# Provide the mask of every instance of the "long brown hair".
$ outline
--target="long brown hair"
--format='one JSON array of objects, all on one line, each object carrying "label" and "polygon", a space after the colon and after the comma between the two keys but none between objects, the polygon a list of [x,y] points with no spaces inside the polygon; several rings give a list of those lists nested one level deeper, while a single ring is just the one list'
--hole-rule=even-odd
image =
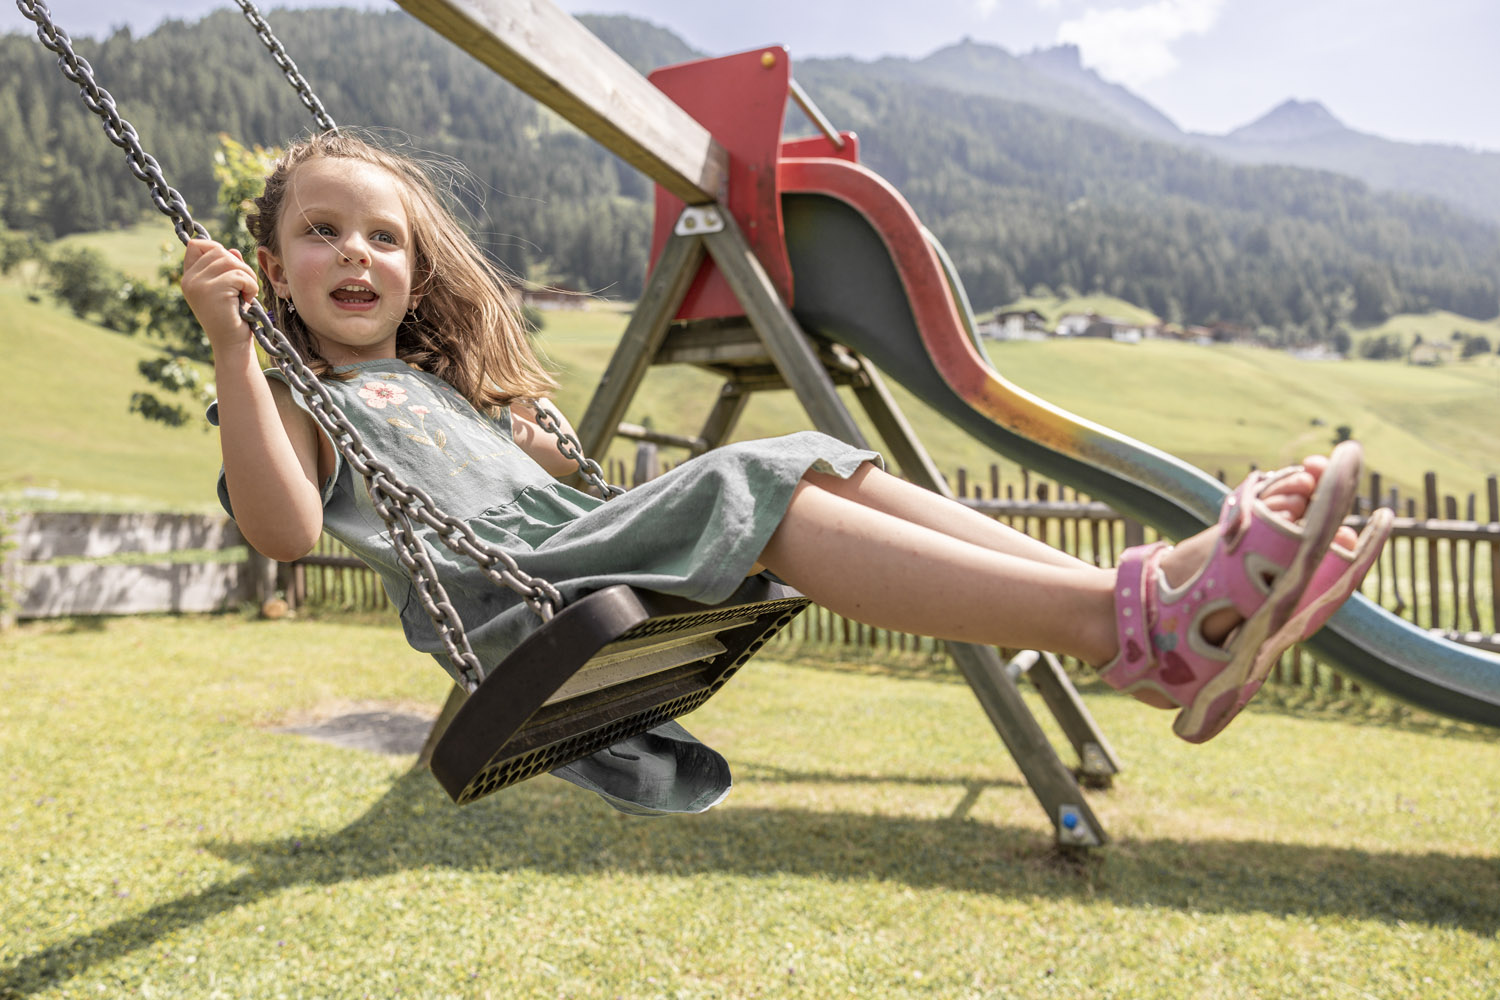
[{"label": "long brown hair", "polygon": [[[397,180],[413,237],[413,291],[421,297],[420,308],[406,315],[397,332],[396,357],[443,379],[484,413],[517,399],[543,399],[556,389],[556,382],[534,354],[512,291],[499,268],[484,255],[444,203],[429,172],[417,160],[382,148],[362,137],[339,128],[290,144],[278,159],[245,222],[255,241],[280,258],[277,230],[291,177],[300,165],[318,158],[354,159],[383,169]],[[327,376],[332,366],[318,353],[316,341],[287,301],[278,297],[267,282],[262,282],[262,304],[319,376]]]}]

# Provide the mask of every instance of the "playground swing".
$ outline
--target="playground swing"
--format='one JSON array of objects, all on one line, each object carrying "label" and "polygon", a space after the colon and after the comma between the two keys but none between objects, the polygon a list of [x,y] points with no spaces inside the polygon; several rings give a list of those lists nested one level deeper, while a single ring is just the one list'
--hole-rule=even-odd
[{"label": "playground swing", "polygon": [[[707,701],[764,644],[808,605],[807,597],[764,577],[750,577],[723,604],[707,605],[623,585],[607,587],[567,603],[549,582],[526,574],[507,552],[480,539],[469,526],[442,511],[421,488],[405,483],[371,451],[291,343],[256,300],[241,307],[255,339],[306,402],[313,416],[354,470],[359,472],[423,607],[431,619],[467,695],[432,746],[430,769],[455,802],[462,804],[589,755],[691,711]],[[492,582],[516,592],[543,623],[490,671],[484,670],[417,534],[417,521],[431,528],[449,549],[476,564]],[[73,51],[69,36],[57,27],[44,0],[16,0],[21,13],[38,26],[39,41],[58,56],[61,72],[80,88],[82,101],[101,119],[108,139],[126,153],[131,172],[149,186],[154,206],[171,219],[180,241],[209,236],[143,148],[134,127],[119,115],[113,97],[95,82],[91,65]],[[235,0],[323,130],[337,128],[250,0]],[[606,500],[624,491],[604,481],[600,469],[542,405],[536,407],[537,423],[558,439],[559,449]]]}]

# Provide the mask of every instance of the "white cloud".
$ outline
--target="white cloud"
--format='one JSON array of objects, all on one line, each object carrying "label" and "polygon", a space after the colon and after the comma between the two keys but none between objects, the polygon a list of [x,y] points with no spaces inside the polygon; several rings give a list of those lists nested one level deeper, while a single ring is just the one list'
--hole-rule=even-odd
[{"label": "white cloud", "polygon": [[994,12],[998,4],[998,0],[972,0],[974,12],[981,20],[988,19],[990,15]]},{"label": "white cloud", "polygon": [[1128,85],[1139,85],[1167,75],[1178,65],[1171,48],[1173,43],[1186,36],[1207,33],[1217,21],[1224,6],[1224,0],[1157,0],[1138,7],[1087,8],[1080,16],[1060,23],[1057,34],[1058,42],[1077,44],[1085,62],[1107,78]]}]

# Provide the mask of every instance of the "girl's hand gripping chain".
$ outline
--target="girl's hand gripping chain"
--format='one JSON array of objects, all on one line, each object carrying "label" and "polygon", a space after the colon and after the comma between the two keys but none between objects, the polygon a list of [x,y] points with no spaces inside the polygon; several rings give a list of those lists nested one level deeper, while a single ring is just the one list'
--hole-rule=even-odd
[{"label": "girl's hand gripping chain", "polygon": [[222,350],[247,344],[252,336],[251,328],[241,314],[241,307],[255,297],[259,287],[255,272],[244,260],[239,251],[227,248],[212,240],[194,239],[187,244],[181,285],[185,299],[202,326],[216,355]]},{"label": "girl's hand gripping chain", "polygon": [[[213,350],[224,470],[236,521],[250,544],[263,554],[281,561],[294,561],[313,547],[322,527],[319,466],[321,445],[311,418],[298,410],[286,385],[268,382],[259,370],[251,328],[240,313],[243,305],[253,299],[260,287],[255,274],[239,252],[207,239],[190,241],[185,252],[182,285],[184,297],[208,337]],[[325,465],[332,467],[331,450]]]}]

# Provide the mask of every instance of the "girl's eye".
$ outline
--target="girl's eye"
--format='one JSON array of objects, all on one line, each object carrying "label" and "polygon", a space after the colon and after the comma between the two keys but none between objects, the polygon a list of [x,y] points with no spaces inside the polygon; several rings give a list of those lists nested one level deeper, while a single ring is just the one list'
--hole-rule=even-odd
[{"label": "girl's eye", "polygon": [[393,245],[397,242],[395,237],[391,234],[387,232],[378,232],[373,235],[373,239]]},{"label": "girl's eye", "polygon": [[318,236],[331,238],[336,235],[335,230],[330,226],[326,224],[315,224],[308,229],[310,233]]}]

